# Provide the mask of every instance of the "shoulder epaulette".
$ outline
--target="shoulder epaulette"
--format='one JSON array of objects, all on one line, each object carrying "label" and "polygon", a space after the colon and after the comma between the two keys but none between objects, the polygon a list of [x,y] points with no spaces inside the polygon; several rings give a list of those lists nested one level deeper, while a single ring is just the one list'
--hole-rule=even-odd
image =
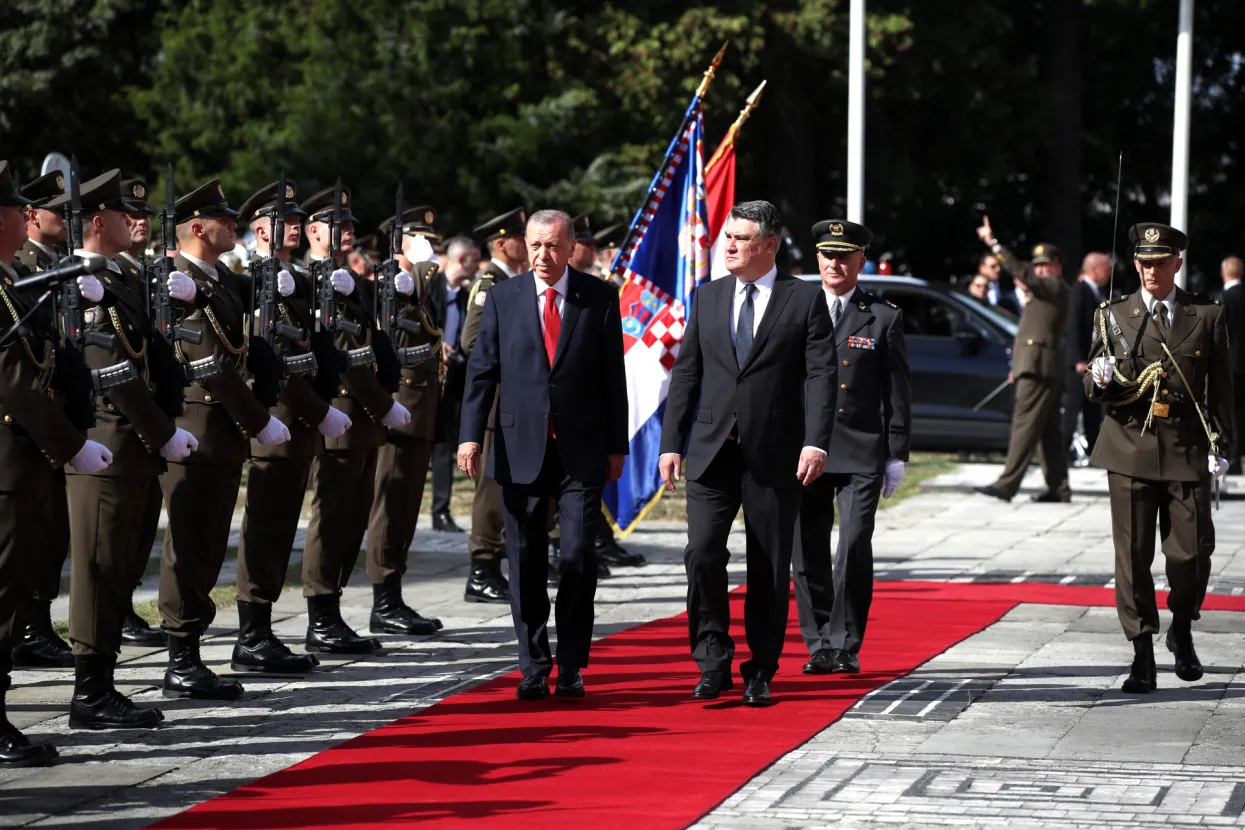
[{"label": "shoulder epaulette", "polygon": [[888,300],[883,300],[884,303],[893,309],[899,310],[898,306],[892,302]]},{"label": "shoulder epaulette", "polygon": [[1128,294],[1124,294],[1119,297],[1115,299],[1110,301],[1110,304],[1117,304],[1125,301],[1129,299],[1130,295]]}]

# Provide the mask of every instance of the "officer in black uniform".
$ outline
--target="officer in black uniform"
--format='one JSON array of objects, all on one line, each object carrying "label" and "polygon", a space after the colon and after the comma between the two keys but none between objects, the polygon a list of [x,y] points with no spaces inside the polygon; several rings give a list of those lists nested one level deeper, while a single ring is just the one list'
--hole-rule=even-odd
[{"label": "officer in black uniform", "polygon": [[[807,674],[861,671],[858,656],[863,640],[872,596],[873,574],[872,536],[880,497],[891,497],[902,481],[910,444],[910,384],[901,310],[857,286],[872,233],[865,226],[841,220],[827,220],[813,226],[819,270],[835,331],[836,348],[840,359],[835,421],[825,473],[804,491],[799,528],[799,542],[793,552],[793,570],[801,631],[812,658],[802,669]],[[839,541],[831,560],[831,537],[836,499],[840,515]]]}]

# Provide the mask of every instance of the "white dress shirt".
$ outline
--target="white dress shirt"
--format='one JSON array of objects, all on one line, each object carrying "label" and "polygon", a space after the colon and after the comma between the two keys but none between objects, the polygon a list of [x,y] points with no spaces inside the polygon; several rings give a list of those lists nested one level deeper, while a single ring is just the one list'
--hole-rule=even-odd
[{"label": "white dress shirt", "polygon": [[198,258],[183,251],[181,251],[182,256],[201,270],[212,280],[217,281],[218,277],[215,267]]},{"label": "white dress shirt", "polygon": [[1156,298],[1152,295],[1142,286],[1140,293],[1147,309],[1153,316],[1157,317],[1156,307],[1160,302],[1167,307],[1167,319],[1169,326],[1174,320],[1175,302],[1175,288],[1173,287],[1164,298]]},{"label": "white dress shirt", "polygon": [[[774,267],[752,284],[758,289],[754,297],[753,336],[757,332],[772,293],[778,270]],[[738,318],[746,298],[746,289],[749,284],[736,279],[730,327],[731,345],[735,345]]]},{"label": "white dress shirt", "polygon": [[555,306],[560,318],[564,317],[564,302],[568,286],[568,272],[564,271],[561,277],[551,285],[539,278],[535,278],[537,294],[537,310],[543,336],[545,332],[545,321],[544,317],[546,300],[546,292],[551,287],[556,293],[555,298]]},{"label": "white dress shirt", "polygon": [[823,291],[826,297],[828,310],[832,312],[834,303],[836,299],[840,300],[840,314],[845,311],[856,289],[855,285],[843,295],[836,295],[828,288],[823,285]]},{"label": "white dress shirt", "polygon": [[1000,293],[998,283],[996,280],[988,280],[987,287],[987,302],[993,306],[997,306],[999,301]]},{"label": "white dress shirt", "polygon": [[491,262],[498,266],[509,277],[514,277],[518,274],[504,262],[495,257],[491,258]]},{"label": "white dress shirt", "polygon": [[1241,284],[1241,279],[1231,279],[1225,281],[1223,287],[1223,291],[1225,292],[1228,290]]}]

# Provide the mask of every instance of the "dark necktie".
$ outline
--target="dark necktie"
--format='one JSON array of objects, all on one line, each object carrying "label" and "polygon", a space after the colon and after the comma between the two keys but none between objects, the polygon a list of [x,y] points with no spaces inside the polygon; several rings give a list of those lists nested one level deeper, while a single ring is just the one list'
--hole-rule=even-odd
[{"label": "dark necktie", "polygon": [[1169,331],[1168,311],[1165,303],[1159,302],[1155,302],[1154,315],[1156,330],[1165,341]]},{"label": "dark necktie", "polygon": [[753,342],[754,320],[755,309],[754,300],[757,289],[754,284],[746,284],[745,289],[745,299],[738,316],[736,334],[736,353],[738,366],[742,368],[747,361]]},{"label": "dark necktie", "polygon": [[842,312],[842,298],[836,297],[830,309],[830,314],[833,325],[836,329]]}]

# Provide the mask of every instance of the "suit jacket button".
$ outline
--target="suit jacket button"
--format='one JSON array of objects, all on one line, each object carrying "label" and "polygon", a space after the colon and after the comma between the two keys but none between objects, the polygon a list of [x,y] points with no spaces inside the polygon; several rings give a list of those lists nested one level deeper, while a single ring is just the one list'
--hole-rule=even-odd
[{"label": "suit jacket button", "polygon": [[1027,345],[1033,345],[1034,342],[1033,339],[1027,339]]},{"label": "suit jacket button", "polygon": [[9,424],[13,423],[13,419],[11,415],[5,415],[3,418],[4,423]]},{"label": "suit jacket button", "polygon": [[845,384],[841,384],[841,387],[839,387],[843,390],[847,390],[848,386]]},{"label": "suit jacket button", "polygon": [[57,463],[56,459],[54,457],[48,456],[48,459],[51,465],[56,465]]},{"label": "suit jacket button", "polygon": [[205,402],[210,403],[213,401],[213,397],[209,394],[204,397]]},{"label": "suit jacket button", "polygon": [[849,366],[849,361],[847,360],[843,360],[841,364],[845,367]]},{"label": "suit jacket button", "polygon": [[412,384],[412,380],[408,378],[404,378],[403,381],[404,384],[409,386]]},{"label": "suit jacket button", "polygon": [[1201,350],[1198,350],[1194,352],[1195,357],[1200,357],[1201,352],[1199,351]]},{"label": "suit jacket button", "polygon": [[1162,389],[1162,395],[1166,396],[1169,394],[1168,390],[1164,389],[1163,391]]},{"label": "suit jacket button", "polygon": [[846,414],[846,410],[841,408],[838,410],[838,414],[842,415]]}]

